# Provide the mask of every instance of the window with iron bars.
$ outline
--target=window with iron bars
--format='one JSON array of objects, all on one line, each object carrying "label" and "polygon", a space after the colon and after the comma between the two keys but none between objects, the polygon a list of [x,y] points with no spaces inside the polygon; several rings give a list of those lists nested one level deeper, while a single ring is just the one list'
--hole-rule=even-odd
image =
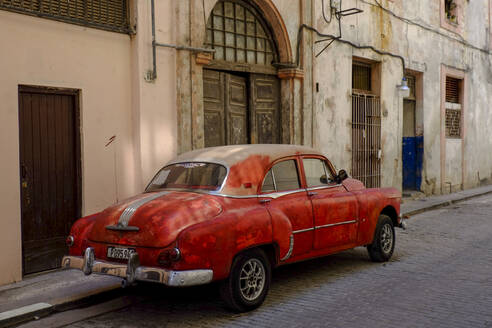
[{"label": "window with iron bars", "polygon": [[445,115],[445,129],[447,138],[461,138],[461,119],[462,113],[461,90],[462,81],[463,80],[451,77],[446,77]]},{"label": "window with iron bars", "polygon": [[41,17],[74,24],[122,33],[132,33],[129,27],[128,0],[0,0],[0,9],[25,14]]}]

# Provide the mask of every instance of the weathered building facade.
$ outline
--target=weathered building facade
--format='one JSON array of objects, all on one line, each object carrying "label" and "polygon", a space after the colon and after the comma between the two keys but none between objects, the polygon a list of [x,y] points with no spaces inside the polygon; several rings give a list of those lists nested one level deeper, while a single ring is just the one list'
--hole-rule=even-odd
[{"label": "weathered building facade", "polygon": [[[492,120],[489,110],[492,75],[490,64],[491,25],[489,0],[472,1],[326,0],[94,0],[90,1],[68,0],[0,0],[0,39],[4,42],[0,52],[0,96],[2,100],[0,150],[3,156],[1,175],[2,230],[0,238],[4,268],[0,273],[0,284],[20,280],[22,275],[56,267],[63,250],[67,229],[76,217],[97,212],[112,203],[142,190],[158,168],[177,153],[208,146],[243,143],[288,143],[309,145],[326,153],[336,166],[347,170],[370,186],[392,186],[436,195],[492,182],[492,140],[487,129]],[[406,76],[410,91],[402,87],[402,77]]]}]

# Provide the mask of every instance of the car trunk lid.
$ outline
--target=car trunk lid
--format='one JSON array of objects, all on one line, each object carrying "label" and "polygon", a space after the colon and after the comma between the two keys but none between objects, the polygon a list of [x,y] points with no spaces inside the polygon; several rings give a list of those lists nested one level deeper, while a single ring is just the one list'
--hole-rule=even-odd
[{"label": "car trunk lid", "polygon": [[164,247],[172,243],[180,232],[190,226],[210,219],[221,213],[222,209],[219,203],[215,200],[215,196],[190,192],[163,191],[148,193],[143,193],[112,206],[101,212],[88,236],[91,241],[132,246],[151,247]]}]

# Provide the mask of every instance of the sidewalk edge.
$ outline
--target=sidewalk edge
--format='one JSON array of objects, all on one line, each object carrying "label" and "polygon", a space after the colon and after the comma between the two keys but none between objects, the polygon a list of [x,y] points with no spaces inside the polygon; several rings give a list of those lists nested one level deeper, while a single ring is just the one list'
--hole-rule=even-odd
[{"label": "sidewalk edge", "polygon": [[403,217],[404,216],[413,216],[428,211],[440,208],[447,206],[464,201],[477,197],[485,195],[490,194],[492,193],[492,190],[488,190],[483,192],[465,196],[463,197],[452,200],[447,200],[420,208],[419,209],[411,210],[407,212],[402,212]]}]

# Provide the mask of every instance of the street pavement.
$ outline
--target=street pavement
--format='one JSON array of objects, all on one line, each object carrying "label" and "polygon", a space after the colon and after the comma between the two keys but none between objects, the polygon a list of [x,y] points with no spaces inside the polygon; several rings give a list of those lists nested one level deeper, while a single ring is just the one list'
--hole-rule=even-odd
[{"label": "street pavement", "polygon": [[[492,196],[491,194],[413,216],[406,231],[397,229],[397,242],[394,256],[389,263],[374,263],[370,262],[365,248],[359,248],[335,255],[278,268],[274,271],[271,290],[263,306],[252,312],[241,314],[234,314],[224,309],[215,285],[181,289],[173,289],[152,285],[139,285],[128,290],[126,297],[132,298],[128,307],[68,325],[72,328],[99,327],[270,327],[475,327],[492,328]],[[50,322],[62,322],[71,316],[70,310],[35,322],[28,323],[26,327],[48,327]]]}]

